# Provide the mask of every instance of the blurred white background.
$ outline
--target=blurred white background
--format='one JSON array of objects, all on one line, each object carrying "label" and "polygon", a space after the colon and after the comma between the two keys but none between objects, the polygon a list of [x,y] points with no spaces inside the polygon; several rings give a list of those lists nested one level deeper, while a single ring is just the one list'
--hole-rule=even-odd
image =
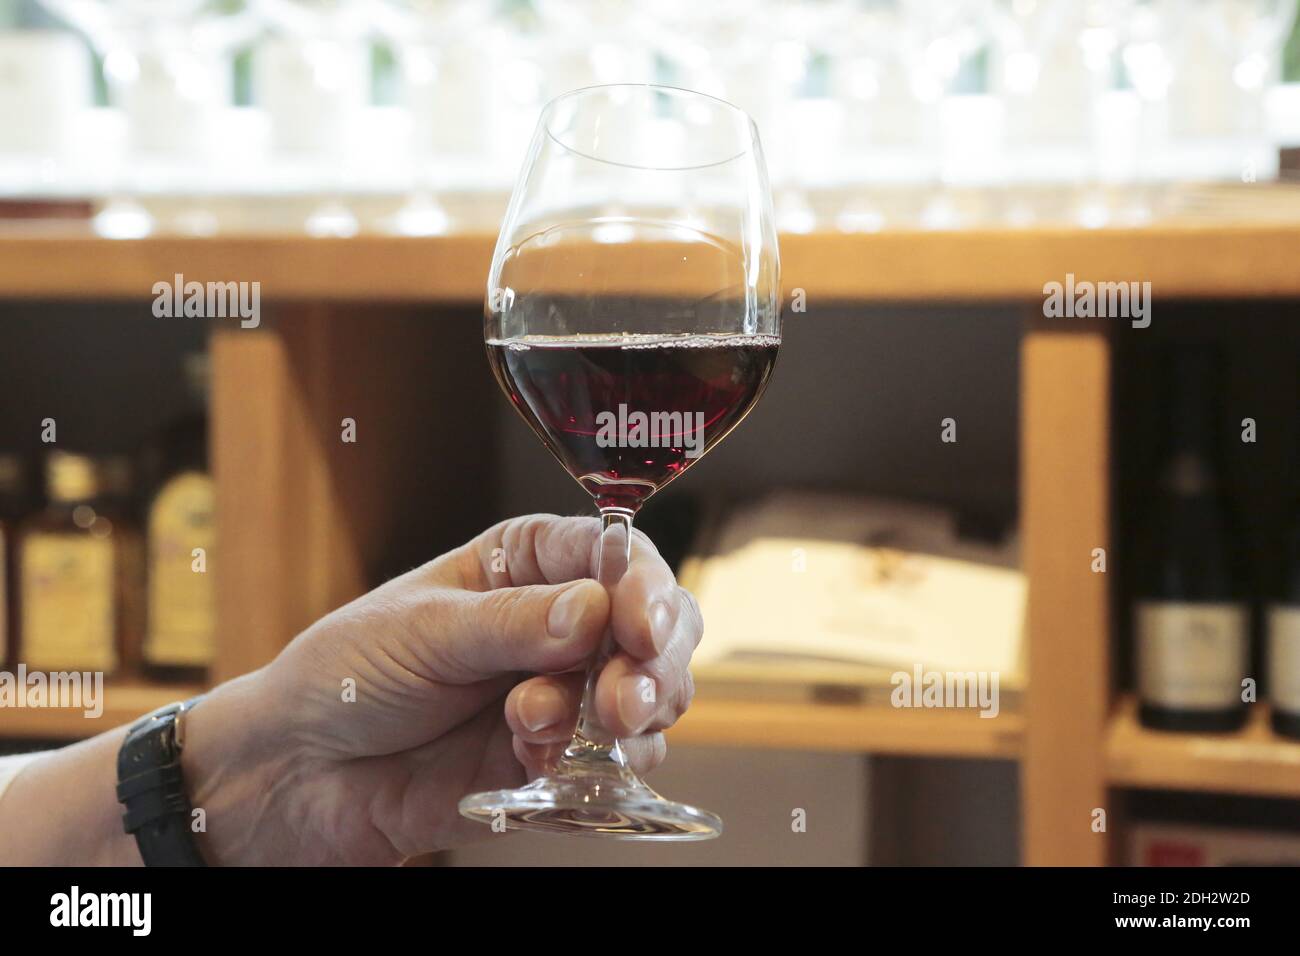
[{"label": "blurred white background", "polygon": [[314,234],[345,235],[370,227],[404,234],[432,234],[493,224],[544,101],[573,88],[607,82],[659,82],[717,94],[748,110],[761,127],[783,231],[870,231],[891,226],[950,228],[991,217],[1014,226],[1047,219],[1089,226],[1138,223],[1151,215],[1151,200],[1115,199],[1115,190],[1189,181],[1262,181],[1277,177],[1279,145],[1300,144],[1300,92],[1283,81],[1300,78],[1295,0],[719,0],[709,3],[608,0],[0,0],[0,198],[91,199],[104,235],[301,227]]}]

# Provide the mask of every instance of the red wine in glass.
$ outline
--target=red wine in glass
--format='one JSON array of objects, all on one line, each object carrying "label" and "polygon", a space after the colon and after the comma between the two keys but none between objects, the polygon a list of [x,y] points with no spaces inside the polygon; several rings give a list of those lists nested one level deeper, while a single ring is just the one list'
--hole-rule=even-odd
[{"label": "red wine in glass", "polygon": [[574,336],[535,335],[486,342],[491,368],[514,405],[569,473],[591,494],[600,509],[618,507],[635,513],[646,498],[683,472],[745,417],[769,382],[780,340],[772,335],[701,334],[689,335],[608,335]]}]

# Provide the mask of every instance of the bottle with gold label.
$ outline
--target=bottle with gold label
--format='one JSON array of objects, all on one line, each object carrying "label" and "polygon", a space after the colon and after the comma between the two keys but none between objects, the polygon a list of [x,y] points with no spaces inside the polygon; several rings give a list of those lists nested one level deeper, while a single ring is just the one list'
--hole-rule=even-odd
[{"label": "bottle with gold label", "polygon": [[17,524],[26,514],[28,509],[26,473],[22,457],[11,454],[0,454],[0,663],[16,657],[17,622],[16,617],[16,577],[14,573],[15,555],[14,543]]},{"label": "bottle with gold label", "polygon": [[215,655],[215,599],[212,574],[215,555],[215,488],[207,467],[206,401],[208,374],[206,355],[188,355],[184,367],[192,401],[190,411],[176,420],[162,433],[154,453],[155,491],[147,516],[148,592],[144,660],[150,674],[171,679],[202,680]]},{"label": "bottle with gold label", "polygon": [[54,451],[46,461],[47,510],[25,522],[20,532],[18,549],[20,640],[20,659],[30,670],[116,672],[121,662],[121,604],[119,588],[122,530],[95,508],[101,494],[100,475],[90,457]]}]

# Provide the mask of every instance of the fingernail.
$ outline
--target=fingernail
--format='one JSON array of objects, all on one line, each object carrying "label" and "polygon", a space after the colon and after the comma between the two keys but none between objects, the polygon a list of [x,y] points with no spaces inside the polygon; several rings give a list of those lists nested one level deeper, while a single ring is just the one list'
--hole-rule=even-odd
[{"label": "fingernail", "polygon": [[656,651],[662,651],[667,645],[672,631],[672,617],[666,601],[655,601],[649,612],[649,621],[651,638]]},{"label": "fingernail", "polygon": [[629,735],[636,735],[649,723],[655,711],[656,697],[656,684],[648,675],[629,674],[621,678],[617,686],[616,703],[619,716],[622,721],[629,729]]},{"label": "fingernail", "polygon": [[518,710],[521,721],[530,732],[536,732],[558,724],[566,716],[567,704],[563,695],[553,687],[540,686],[529,688],[523,692],[518,703]]},{"label": "fingernail", "polygon": [[553,638],[566,639],[572,636],[577,627],[586,604],[585,587],[580,584],[570,588],[556,599],[548,614],[547,626],[548,632]]}]

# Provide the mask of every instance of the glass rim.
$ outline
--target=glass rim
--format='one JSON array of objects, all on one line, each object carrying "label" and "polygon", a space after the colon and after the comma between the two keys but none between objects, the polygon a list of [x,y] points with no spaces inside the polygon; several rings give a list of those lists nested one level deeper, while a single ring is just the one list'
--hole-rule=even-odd
[{"label": "glass rim", "polygon": [[[738,160],[754,151],[757,141],[757,126],[752,117],[743,109],[720,97],[690,89],[663,84],[622,82],[618,83],[595,84],[570,90],[552,97],[542,108],[539,122],[547,137],[561,149],[590,161],[622,168],[667,172],[684,172],[720,166]],[[561,103],[569,99],[598,92],[614,90],[636,90],[704,101],[714,108],[720,108],[738,118],[748,135],[741,149],[721,159],[709,162],[672,165],[629,163],[596,156],[562,141],[551,129],[550,118]]]}]

